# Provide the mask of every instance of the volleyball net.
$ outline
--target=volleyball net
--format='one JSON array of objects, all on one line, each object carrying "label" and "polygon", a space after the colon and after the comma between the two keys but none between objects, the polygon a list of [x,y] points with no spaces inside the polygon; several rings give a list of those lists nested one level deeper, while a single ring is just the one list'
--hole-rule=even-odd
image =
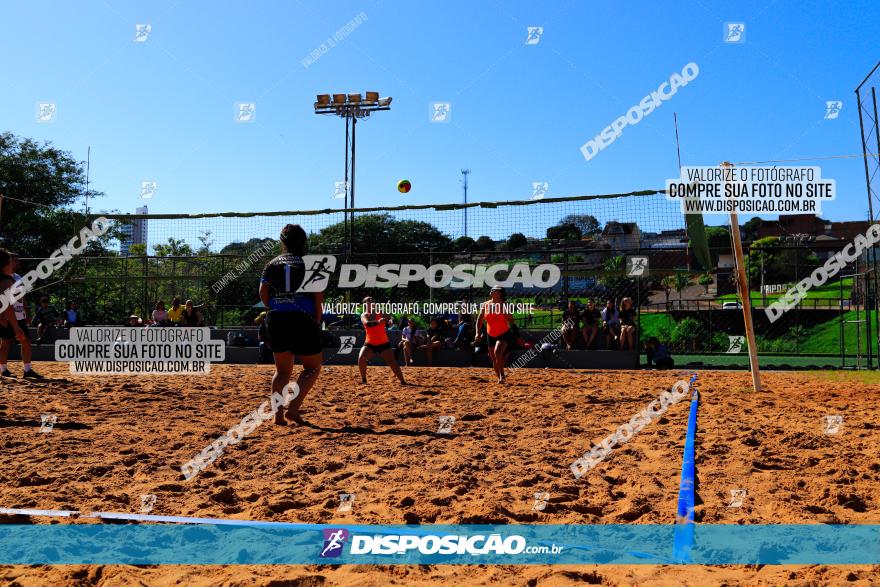
[{"label": "volleyball net", "polygon": [[[427,226],[413,224],[422,222],[434,229],[430,242],[424,243],[435,248],[450,248],[453,242],[462,237],[502,242],[517,234],[533,239],[547,239],[548,235],[555,240],[578,240],[585,236],[597,236],[609,226],[624,225],[629,235],[636,226],[639,234],[651,235],[684,228],[684,220],[676,204],[667,201],[663,193],[654,189],[630,193],[461,204],[407,205],[346,210],[336,208],[305,211],[239,212],[196,214],[103,214],[108,218],[128,226],[131,244],[143,244],[146,255],[165,254],[170,241],[173,249],[214,254],[242,251],[240,245],[254,240],[276,238],[284,224],[300,224],[312,237],[311,250],[326,252],[344,249],[350,237],[352,254],[376,251],[378,246],[396,244],[380,240],[387,234],[369,234],[370,223],[363,218],[380,216],[400,224],[401,229],[419,230],[419,236]],[[348,235],[344,225],[354,216],[354,230]],[[569,223],[580,229],[581,235],[568,228],[557,228]],[[125,252],[127,243],[119,243]]]}]

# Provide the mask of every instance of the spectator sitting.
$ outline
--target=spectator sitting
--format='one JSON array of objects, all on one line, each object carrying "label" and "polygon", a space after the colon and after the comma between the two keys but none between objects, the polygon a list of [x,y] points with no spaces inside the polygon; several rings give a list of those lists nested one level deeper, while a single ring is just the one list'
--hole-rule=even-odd
[{"label": "spectator sitting", "polygon": [[611,349],[615,347],[620,335],[620,324],[618,310],[615,308],[613,299],[609,299],[601,312],[601,317],[603,324],[603,329],[605,336],[607,349]]},{"label": "spectator sitting", "polygon": [[581,315],[574,300],[569,300],[567,309],[563,312],[562,317],[563,322],[561,330],[564,343],[567,350],[571,350],[576,342],[578,331],[580,328]]},{"label": "spectator sitting", "polygon": [[205,326],[204,318],[198,307],[194,307],[192,300],[186,300],[184,309],[182,314],[181,321],[183,326],[192,327],[198,327]]},{"label": "spectator sitting", "polygon": [[68,302],[67,307],[64,313],[64,319],[63,326],[68,329],[75,326],[82,326],[79,316],[77,302],[70,301],[72,302]]},{"label": "spectator sitting", "polygon": [[168,317],[168,313],[165,308],[164,302],[160,300],[157,303],[152,313],[152,320],[154,326],[167,326],[169,323]]},{"label": "spectator sitting", "polygon": [[413,350],[416,346],[416,325],[414,320],[408,319],[407,325],[403,327],[401,339],[398,345],[398,351],[402,348],[404,355],[404,365],[412,365],[414,362],[412,354]]},{"label": "spectator sitting", "polygon": [[427,331],[427,342],[418,348],[427,352],[428,366],[432,366],[432,356],[433,350],[442,348],[445,344],[444,329],[441,328],[440,321],[436,318],[432,318],[430,322],[430,326]]},{"label": "spectator sitting", "polygon": [[470,315],[466,314],[459,314],[455,332],[456,334],[455,338],[449,340],[449,345],[453,348],[461,350],[466,350],[470,348],[470,344],[473,337],[473,329],[470,320]]},{"label": "spectator sitting", "polygon": [[660,343],[658,339],[652,336],[648,340],[646,344],[647,364],[649,368],[653,362],[657,369],[670,369],[674,367],[674,360],[669,354],[666,345]]},{"label": "spectator sitting", "polygon": [[592,348],[598,335],[599,328],[598,326],[601,319],[600,311],[596,308],[593,300],[588,300],[587,306],[583,311],[581,315],[583,322],[582,335],[585,341],[587,350]]},{"label": "spectator sitting", "polygon": [[49,305],[49,297],[42,297],[40,300],[40,305],[36,310],[34,317],[32,321],[32,326],[38,326],[36,344],[42,344],[43,339],[54,327],[58,326],[61,321],[59,314],[54,307]]},{"label": "spectator sitting", "polygon": [[143,322],[142,322],[140,317],[136,315],[130,315],[126,324],[130,327],[138,327],[143,326]]},{"label": "spectator sitting", "polygon": [[171,308],[167,312],[169,324],[174,325],[182,325],[183,321],[184,307],[182,306],[178,297],[173,297]]},{"label": "spectator sitting", "polygon": [[629,297],[624,297],[621,301],[620,308],[618,314],[620,322],[620,350],[629,350],[634,349],[634,341],[636,328],[634,323],[635,313],[633,306],[633,300]]}]

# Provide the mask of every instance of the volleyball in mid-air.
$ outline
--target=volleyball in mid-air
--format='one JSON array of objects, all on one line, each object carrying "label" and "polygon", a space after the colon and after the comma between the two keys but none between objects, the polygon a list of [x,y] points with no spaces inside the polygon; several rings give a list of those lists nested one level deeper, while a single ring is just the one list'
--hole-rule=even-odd
[{"label": "volleyball in mid-air", "polygon": [[403,179],[398,182],[397,187],[398,191],[402,193],[408,193],[411,189],[411,184],[409,180]]}]

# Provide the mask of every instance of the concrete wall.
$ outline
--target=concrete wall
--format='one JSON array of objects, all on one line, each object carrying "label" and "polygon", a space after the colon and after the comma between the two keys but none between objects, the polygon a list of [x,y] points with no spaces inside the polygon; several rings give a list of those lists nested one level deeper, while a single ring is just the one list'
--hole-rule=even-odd
[{"label": "concrete wall", "polygon": [[[570,351],[558,351],[557,356],[544,359],[536,352],[534,357],[520,364],[526,368],[630,369],[638,368],[639,355],[633,351],[614,351],[600,350],[596,351],[574,350]],[[465,367],[469,366],[490,367],[488,356],[485,352],[475,355],[468,351],[441,349],[433,352],[433,366],[456,367]],[[356,365],[365,332],[361,331],[333,331],[336,336],[355,336],[356,342],[351,352],[340,354],[336,348],[324,349],[325,365]],[[236,364],[255,364],[259,362],[259,350],[257,346],[237,347],[227,345],[225,362]],[[33,360],[38,361],[55,361],[54,344],[33,345]],[[531,340],[537,341],[548,335],[550,331],[525,331]],[[425,352],[416,352],[414,358],[417,366],[428,366]],[[225,340],[229,330],[212,330],[212,339]],[[508,364],[513,364],[528,351],[513,350]],[[389,331],[389,338],[393,346],[399,343],[401,331]],[[56,328],[55,333],[57,339],[69,339],[69,331]],[[20,360],[20,348],[16,343],[9,357],[13,360]],[[385,362],[379,357],[372,357],[369,365],[381,365]],[[36,337],[35,329],[30,328],[31,341]],[[247,337],[256,339],[256,332],[247,332]]]}]

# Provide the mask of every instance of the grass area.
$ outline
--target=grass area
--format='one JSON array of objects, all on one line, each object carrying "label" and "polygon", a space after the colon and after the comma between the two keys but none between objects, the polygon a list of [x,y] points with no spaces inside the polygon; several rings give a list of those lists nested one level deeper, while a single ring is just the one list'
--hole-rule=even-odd
[{"label": "grass area", "polygon": [[[848,277],[841,280],[836,280],[808,290],[804,299],[809,300],[837,300],[842,299],[846,300],[850,299],[853,282],[853,278]],[[732,293],[716,297],[718,302],[733,301],[737,301],[739,298],[738,294]],[[764,297],[760,292],[751,291],[750,296],[753,303],[763,303]],[[785,292],[781,293],[766,294],[766,299],[768,304],[779,299]]]},{"label": "grass area", "polygon": [[880,384],[880,371],[835,371],[831,372],[823,372],[815,374],[823,379],[835,382],[853,382],[865,384]]},{"label": "grass area", "polygon": [[[799,350],[803,353],[840,353],[841,323],[837,318],[803,331],[800,337],[801,342]],[[861,345],[863,353],[867,351],[867,344],[865,340],[864,324],[856,324],[851,322],[859,318],[863,320],[869,315],[872,327],[872,343],[874,354],[877,354],[877,339],[874,330],[874,312],[868,313],[863,311],[857,316],[856,311],[849,311],[843,314],[844,321],[849,323],[844,324],[844,332],[845,352],[849,354],[857,354],[857,329],[861,328]]]},{"label": "grass area", "polygon": [[[841,349],[841,322],[838,317],[810,328],[790,329],[785,332],[775,332],[776,336],[772,338],[758,334],[758,343],[759,353],[774,352],[784,353],[840,355]],[[870,319],[872,328],[872,344],[874,356],[878,356],[877,335],[874,331],[875,319],[874,312],[858,312],[851,310],[843,314],[844,325],[843,332],[844,350],[845,354],[856,356],[860,346],[863,354],[867,354],[867,340],[865,339],[864,324],[853,323],[857,318],[863,320]],[[664,333],[673,332],[677,323],[670,315],[663,313],[647,313],[641,315],[640,325],[642,341],[653,335],[664,341]],[[861,330],[861,338],[860,342],[857,330]]]},{"label": "grass area", "polygon": [[[820,368],[825,367],[840,368],[844,366],[851,367],[856,365],[855,357],[848,357],[845,363],[841,362],[840,356],[776,356],[759,354],[759,365],[763,368],[769,368],[787,366],[793,369]],[[677,368],[685,368],[690,365],[694,366],[728,368],[732,367],[748,369],[748,356],[744,353],[733,355],[673,355]],[[648,360],[643,354],[641,358],[643,365]]]}]

